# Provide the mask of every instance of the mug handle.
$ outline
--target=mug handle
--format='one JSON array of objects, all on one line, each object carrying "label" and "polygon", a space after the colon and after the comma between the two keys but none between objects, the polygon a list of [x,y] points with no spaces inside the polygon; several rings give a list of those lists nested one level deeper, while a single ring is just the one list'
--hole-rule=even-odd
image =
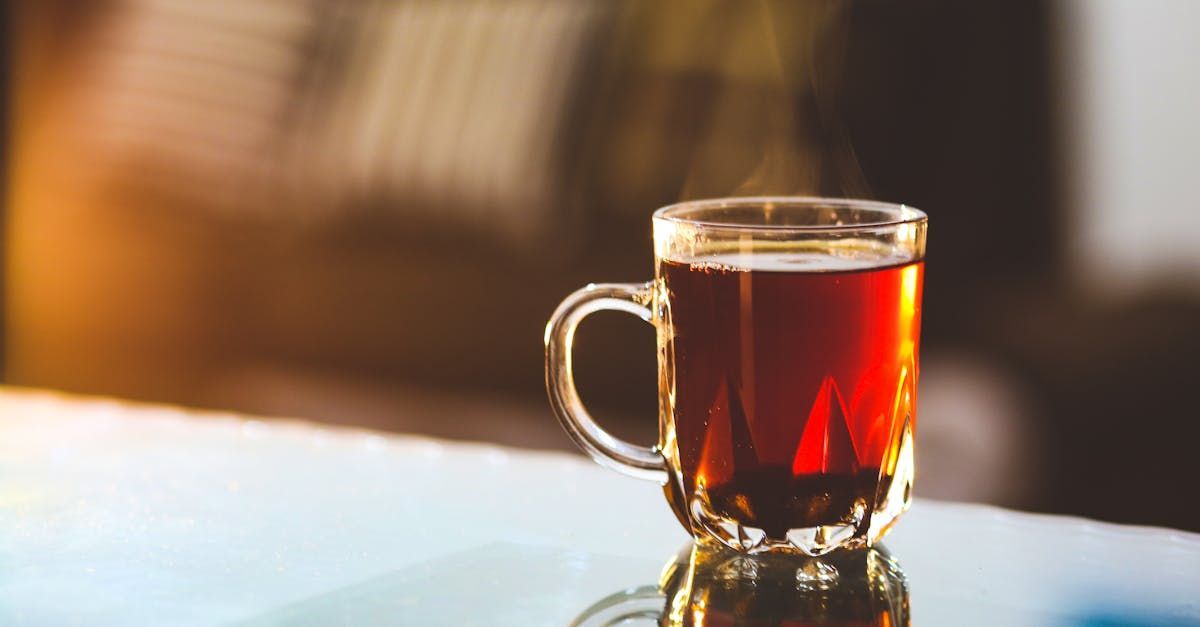
[{"label": "mug handle", "polygon": [[631,476],[665,483],[667,479],[667,466],[664,458],[656,448],[635,445],[615,437],[597,424],[583,405],[575,386],[572,363],[573,338],[578,324],[589,314],[603,310],[617,310],[633,314],[654,325],[654,316],[652,310],[654,282],[641,284],[590,284],[567,297],[554,312],[547,325],[544,336],[546,385],[551,406],[564,429],[574,442],[599,464]]}]

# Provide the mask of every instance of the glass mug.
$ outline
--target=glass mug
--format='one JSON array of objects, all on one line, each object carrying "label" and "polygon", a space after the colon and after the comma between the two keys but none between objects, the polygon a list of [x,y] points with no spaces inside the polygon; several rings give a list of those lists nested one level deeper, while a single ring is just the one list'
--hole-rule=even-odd
[{"label": "glass mug", "polygon": [[[660,482],[676,517],[693,536],[748,553],[782,551],[817,556],[836,549],[872,546],[910,505],[922,287],[927,216],[915,208],[871,201],[794,197],[761,197],[691,201],[665,207],[654,213],[655,280],[642,284],[592,284],[565,298],[546,327],[546,383],[552,407],[568,435],[597,462],[627,474]],[[654,449],[622,441],[601,428],[582,405],[574,384],[571,349],[576,327],[587,314],[606,309],[627,311],[651,323],[657,329],[660,438]]]}]

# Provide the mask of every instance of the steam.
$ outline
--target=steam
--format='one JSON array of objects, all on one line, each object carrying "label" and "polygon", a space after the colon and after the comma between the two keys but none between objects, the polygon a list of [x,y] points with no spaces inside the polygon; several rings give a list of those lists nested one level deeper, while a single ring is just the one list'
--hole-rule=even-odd
[{"label": "steam", "polygon": [[711,62],[722,76],[711,111],[697,141],[680,191],[680,200],[725,196],[774,195],[826,195],[865,198],[871,194],[837,107],[843,81],[843,59],[848,38],[848,3],[835,1],[795,2],[784,0],[760,0],[754,3],[732,4],[723,8],[742,19],[726,19],[715,34],[725,44],[713,52]]}]

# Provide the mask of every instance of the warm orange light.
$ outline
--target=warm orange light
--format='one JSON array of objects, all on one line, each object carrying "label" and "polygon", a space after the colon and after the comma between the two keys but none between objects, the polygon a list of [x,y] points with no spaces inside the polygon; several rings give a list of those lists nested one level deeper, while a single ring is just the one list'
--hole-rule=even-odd
[{"label": "warm orange light", "polygon": [[901,359],[906,359],[915,353],[915,338],[910,331],[917,311],[921,268],[920,264],[912,264],[903,268],[901,272],[901,286],[899,316],[899,326],[903,340],[901,347]]}]

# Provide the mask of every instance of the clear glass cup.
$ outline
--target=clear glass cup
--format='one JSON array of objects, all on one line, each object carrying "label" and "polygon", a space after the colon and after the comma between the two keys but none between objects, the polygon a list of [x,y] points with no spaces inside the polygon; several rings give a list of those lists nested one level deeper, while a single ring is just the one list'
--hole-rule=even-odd
[{"label": "clear glass cup", "polygon": [[[923,212],[907,206],[870,201],[797,197],[760,197],[692,201],[664,207],[653,214],[656,280],[642,284],[592,284],[565,298],[546,327],[546,383],[552,407],[568,435],[597,462],[630,475],[660,482],[677,519],[696,537],[749,553],[776,551],[821,555],[838,548],[869,546],[885,534],[910,504],[921,304],[927,219]],[[660,439],[654,448],[624,442],[599,427],[581,403],[573,379],[571,349],[575,328],[586,315],[604,308],[630,312],[657,328]]]}]

